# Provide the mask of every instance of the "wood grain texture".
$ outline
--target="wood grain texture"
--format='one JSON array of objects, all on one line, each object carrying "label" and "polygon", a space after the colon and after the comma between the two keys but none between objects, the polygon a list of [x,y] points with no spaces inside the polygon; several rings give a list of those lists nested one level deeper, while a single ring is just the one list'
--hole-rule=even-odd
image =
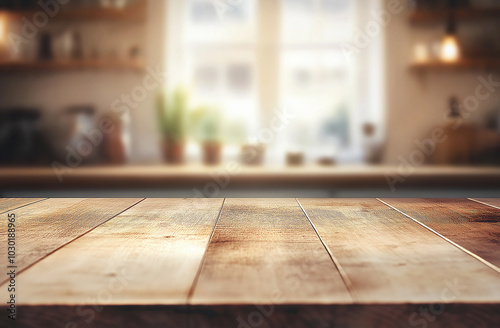
[{"label": "wood grain texture", "polygon": [[267,303],[278,304],[301,303],[327,303],[331,302],[350,303],[352,300],[340,275],[307,219],[294,199],[227,199],[207,251],[206,257],[190,304],[216,304]]},{"label": "wood grain texture", "polygon": [[186,304],[189,291],[192,285],[199,267],[222,204],[222,199],[147,199],[52,254],[23,273],[19,277],[19,285],[23,286],[19,293],[19,302],[23,305],[96,305],[141,305],[168,304],[181,305]]},{"label": "wood grain texture", "polygon": [[500,198],[473,198],[472,201],[475,201],[486,204],[486,205],[493,206],[499,208],[500,208]]},{"label": "wood grain texture", "polygon": [[[50,199],[11,211],[16,216],[16,264],[18,273],[60,247],[80,236],[124,210],[140,201],[140,199]],[[2,216],[2,223],[0,233],[0,245],[7,245],[7,213]],[[0,266],[7,267],[7,247],[0,247]],[[6,279],[2,277],[0,284],[4,283]],[[5,291],[0,289],[0,293]]]},{"label": "wood grain texture", "polygon": [[[222,199],[148,199],[129,207],[123,206],[128,200],[50,199],[14,210],[18,220],[19,261],[29,263],[29,259],[44,258],[17,276],[18,319],[13,326],[4,315],[0,317],[0,327],[107,327],[205,327],[258,328],[405,327],[497,327],[500,320],[500,274],[404,215],[375,199],[300,199],[302,204],[323,240],[352,284],[353,301],[336,267],[308,219],[295,199],[227,199],[224,205]],[[430,223],[437,221],[451,230],[457,226],[464,235],[485,223],[483,233],[494,232],[498,209],[470,201],[436,200],[402,200]],[[101,218],[123,207],[125,211],[100,225]],[[84,231],[79,238],[73,237],[62,247],[56,245],[78,230]],[[0,300],[7,299],[5,284],[0,287]],[[56,251],[42,256],[51,247]],[[1,230],[0,238],[5,238],[5,230]]]},{"label": "wood grain texture", "polygon": [[385,202],[415,219],[449,239],[470,251],[496,266],[500,268],[500,210],[496,208],[485,205],[466,199],[381,199]]},{"label": "wood grain texture", "polygon": [[397,303],[412,302],[435,303],[462,302],[500,302],[500,274],[465,253],[430,231],[384,204],[374,199],[299,199],[301,204],[316,227],[321,237],[339,262],[351,281],[357,295],[357,302],[368,303],[393,302]]},{"label": "wood grain texture", "polygon": [[246,328],[250,327],[269,328],[330,328],[334,327],[387,328],[407,328],[418,327],[441,328],[488,328],[497,327],[500,320],[500,312],[497,304],[483,304],[457,303],[455,304],[380,304],[360,305],[344,304],[322,305],[317,304],[307,305],[267,305],[261,306],[247,305],[194,306],[188,308],[180,306],[102,306],[95,308],[88,306],[24,306],[19,308],[21,315],[14,324],[6,323],[3,327],[44,328],[52,327],[71,328],[87,327],[98,328],[134,328],[138,327],[171,328]]},{"label": "wood grain texture", "polygon": [[341,304],[323,305],[319,304],[309,305],[267,305],[263,306],[247,305],[199,306],[190,307],[189,327],[206,328],[250,328],[254,327],[265,328],[331,328],[335,327],[348,328],[409,328],[413,327],[444,328],[490,328],[497,327],[500,320],[500,313],[498,304],[485,304],[455,303],[453,304]]},{"label": "wood grain texture", "polygon": [[[3,327],[8,328],[12,327],[35,328],[81,328],[85,327],[94,328],[182,328],[187,327],[187,308],[184,306],[159,306],[155,305],[143,306],[104,306],[100,305],[96,306],[56,306],[49,305],[45,306],[19,306],[20,317],[13,323],[8,321]],[[4,318],[0,318],[0,326]]]},{"label": "wood grain texture", "polygon": [[2,214],[11,210],[12,210],[34,203],[44,200],[43,198],[0,198],[0,214]]}]

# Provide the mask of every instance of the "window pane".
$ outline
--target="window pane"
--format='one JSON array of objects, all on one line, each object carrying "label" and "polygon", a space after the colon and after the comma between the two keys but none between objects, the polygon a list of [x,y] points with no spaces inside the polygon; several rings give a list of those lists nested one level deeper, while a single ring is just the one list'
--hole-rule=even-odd
[{"label": "window pane", "polygon": [[226,1],[198,0],[188,0],[188,11],[186,29],[186,41],[189,43],[200,43],[204,44],[217,43],[253,43],[255,40],[255,30],[256,0],[247,0],[238,2]]},{"label": "window pane", "polygon": [[352,133],[353,119],[357,118],[352,92],[355,81],[355,64],[347,61],[342,51],[341,42],[349,40],[355,25],[355,1],[341,0],[283,0],[282,24],[281,89],[280,93],[282,102],[300,118],[287,128],[287,135],[280,145],[286,149],[301,149],[312,159],[324,157],[342,157],[340,153],[354,147]]},{"label": "window pane", "polygon": [[287,45],[306,44],[326,45],[328,43],[337,43],[348,40],[352,36],[355,16],[354,17],[355,1],[343,0],[283,0],[282,27],[282,37],[283,43]]}]

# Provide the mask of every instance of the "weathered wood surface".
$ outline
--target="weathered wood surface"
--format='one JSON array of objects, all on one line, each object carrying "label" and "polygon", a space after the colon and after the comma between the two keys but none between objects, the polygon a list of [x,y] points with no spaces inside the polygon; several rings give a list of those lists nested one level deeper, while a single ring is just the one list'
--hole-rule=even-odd
[{"label": "weathered wood surface", "polygon": [[[47,255],[89,231],[140,201],[142,199],[49,199],[9,211],[16,216],[16,258],[15,263],[18,273]],[[0,264],[4,269],[7,265],[7,248],[2,246],[7,246],[7,213],[1,215],[3,223],[0,228]],[[0,285],[6,281],[6,277],[1,276]],[[1,294],[4,289],[0,289]]]},{"label": "weathered wood surface", "polygon": [[351,303],[352,299],[337,269],[328,255],[308,220],[294,199],[227,199],[208,249],[199,279],[190,303],[194,304],[297,303],[303,304],[312,303]]},{"label": "weathered wood surface", "polygon": [[88,306],[68,306],[48,305],[46,306],[23,306],[19,307],[19,318],[14,322],[6,322],[2,327],[2,320],[6,319],[0,316],[0,327],[13,328],[19,327],[26,328],[80,328],[84,327],[97,328],[187,328],[188,317],[187,316],[188,312],[186,306],[160,306],[156,305],[140,306],[110,306],[106,305]]},{"label": "weathered wood surface", "polygon": [[[435,230],[475,254],[494,261],[498,243],[497,232],[498,200],[479,199],[490,206],[469,200],[395,200],[357,199],[181,199],[112,200],[48,199],[13,210],[17,218],[19,262],[25,270],[17,276],[18,327],[233,327],[237,328],[266,327],[495,327],[500,320],[500,274],[481,261],[398,211],[403,212],[426,226],[439,223]],[[0,319],[0,326],[13,327],[4,314]],[[0,286],[1,299],[6,299],[6,284]],[[3,223],[0,237],[5,238],[5,227]],[[0,248],[0,256],[5,257],[5,249]]]},{"label": "weathered wood surface", "polygon": [[200,265],[209,239],[222,205],[223,199],[147,199],[140,203],[54,253],[19,276],[19,284],[23,286],[19,293],[19,301],[25,305],[80,305],[84,304],[141,305],[151,305],[164,304],[183,305],[187,303],[188,294]]},{"label": "weathered wood surface", "polygon": [[331,328],[335,327],[350,328],[412,328],[416,327],[441,328],[496,328],[500,319],[500,313],[498,304],[478,304],[464,303],[442,304],[393,304],[338,304],[326,305],[318,304],[310,305],[306,304],[294,305],[266,305],[261,307],[254,305],[196,306],[190,308],[189,327],[218,328],[222,327],[235,328],[274,328],[278,327],[289,328]]},{"label": "weathered wood surface", "polygon": [[0,198],[0,214],[2,214],[15,209],[44,200],[44,198]]},{"label": "weathered wood surface", "polygon": [[496,266],[500,268],[500,209],[489,206],[466,199],[381,199],[383,201],[399,210],[473,253]]},{"label": "weathered wood surface", "polygon": [[500,301],[500,274],[460,250],[433,233],[382,203],[374,199],[299,199],[302,206],[316,227],[321,237],[347,274],[357,295],[357,301],[365,303],[395,302],[399,303],[412,302],[435,303],[462,302],[481,302]]},{"label": "weathered wood surface", "polygon": [[[116,327],[121,328],[135,327],[174,328],[219,328],[223,327],[234,328],[274,328],[278,327],[297,328],[361,327],[400,328],[426,327],[431,328],[497,328],[500,317],[497,304],[474,304],[454,303],[452,304],[373,304],[355,305],[343,304],[323,305],[319,304],[303,305],[267,305],[263,306],[247,305],[193,306],[188,308],[180,306],[104,306],[95,308],[91,307],[65,306],[20,307],[22,315],[17,321],[17,327],[29,328],[46,328],[50,327],[73,328],[85,327],[100,328]],[[8,324],[5,327],[16,327]]]},{"label": "weathered wood surface", "polygon": [[470,200],[478,202],[486,205],[495,207],[500,209],[500,198],[471,198]]}]

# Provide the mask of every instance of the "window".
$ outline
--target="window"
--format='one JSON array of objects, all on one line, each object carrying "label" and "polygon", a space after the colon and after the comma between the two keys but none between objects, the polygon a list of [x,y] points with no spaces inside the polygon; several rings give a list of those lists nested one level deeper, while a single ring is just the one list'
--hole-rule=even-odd
[{"label": "window", "polygon": [[361,17],[374,8],[377,1],[370,1],[368,5],[358,5],[359,0],[252,0],[238,1],[185,0],[181,1],[171,1],[168,46],[170,50],[170,66],[177,82],[191,86],[193,106],[205,104],[217,106],[224,112],[225,119],[249,138],[255,135],[259,128],[266,126],[266,114],[281,106],[297,115],[296,119],[268,145],[268,160],[283,163],[286,151],[297,150],[303,151],[310,162],[323,157],[332,157],[341,162],[360,162],[363,156],[362,141],[363,124],[370,123],[376,126],[380,135],[382,127],[380,78],[381,64],[378,40],[352,60],[347,60],[342,49],[343,42],[350,42]]},{"label": "window", "polygon": [[357,162],[362,160],[363,153],[362,144],[362,126],[367,123],[379,125],[379,117],[374,122],[368,114],[366,106],[375,106],[375,103],[363,102],[371,88],[363,85],[368,78],[369,83],[376,83],[379,77],[361,68],[378,52],[376,42],[371,49],[365,49],[361,55],[350,60],[345,56],[343,46],[346,42],[350,42],[357,26],[365,13],[373,9],[375,1],[370,1],[371,5],[357,5],[359,1],[345,0],[282,0],[281,22],[281,79],[280,100],[292,111],[300,117],[287,131],[286,147],[300,149],[306,152],[309,158],[333,157],[342,162]]},{"label": "window", "polygon": [[[214,2],[205,0],[186,0],[184,1],[171,1],[170,9],[169,38],[168,44],[170,64],[169,71],[174,72],[172,89],[179,85],[188,86],[191,91],[191,105],[194,109],[199,106],[209,106],[217,108],[222,112],[224,120],[226,143],[236,148],[252,130],[257,129],[257,95],[256,56],[255,52],[256,42],[256,1],[243,1],[241,5],[232,7],[223,13],[219,12]],[[238,151],[233,148],[233,153]]]}]

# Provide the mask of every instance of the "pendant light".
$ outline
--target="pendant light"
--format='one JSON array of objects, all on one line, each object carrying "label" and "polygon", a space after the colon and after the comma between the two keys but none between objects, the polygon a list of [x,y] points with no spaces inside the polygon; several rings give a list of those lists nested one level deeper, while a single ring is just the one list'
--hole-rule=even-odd
[{"label": "pendant light", "polygon": [[442,41],[441,45],[440,56],[441,61],[446,62],[457,62],[460,58],[460,49],[456,33],[456,23],[454,15],[454,1],[450,1],[449,11],[447,23],[446,28],[446,34]]}]

